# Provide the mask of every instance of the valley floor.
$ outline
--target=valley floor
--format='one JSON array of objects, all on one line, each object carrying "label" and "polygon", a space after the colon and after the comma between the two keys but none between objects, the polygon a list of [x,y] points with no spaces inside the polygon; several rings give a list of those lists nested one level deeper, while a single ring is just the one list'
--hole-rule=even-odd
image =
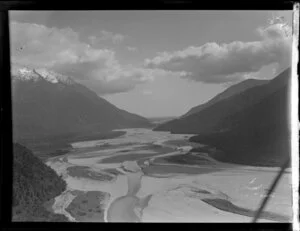
[{"label": "valley floor", "polygon": [[[104,221],[159,222],[250,222],[273,179],[277,175],[278,168],[254,167],[222,163],[210,158],[207,153],[199,152],[190,152],[191,149],[201,145],[189,142],[188,138],[192,135],[171,134],[167,132],[158,132],[147,129],[126,129],[126,134],[114,139],[88,141],[73,143],[73,149],[70,153],[48,159],[47,164],[66,180],[68,186],[67,190],[56,198],[53,203],[52,208],[55,213],[64,214],[71,221],[87,221],[100,222]],[[286,171],[263,213],[260,222],[288,222],[292,220],[291,172]]]}]

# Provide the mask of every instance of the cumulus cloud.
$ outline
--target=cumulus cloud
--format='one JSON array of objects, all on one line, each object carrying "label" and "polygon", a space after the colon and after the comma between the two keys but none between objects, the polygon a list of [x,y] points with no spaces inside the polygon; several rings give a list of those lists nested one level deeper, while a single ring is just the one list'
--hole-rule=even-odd
[{"label": "cumulus cloud", "polygon": [[166,71],[149,69],[136,67],[129,65],[120,65],[117,60],[113,59],[103,64],[99,64],[95,62],[89,62],[79,63],[75,66],[71,64],[72,65],[58,65],[53,67],[54,70],[65,75],[72,76],[91,89],[101,94],[110,94],[130,91],[138,84],[146,83],[152,81],[153,81],[154,77],[165,72]]},{"label": "cumulus cloud", "polygon": [[261,38],[259,41],[247,42],[235,41],[227,44],[207,43],[201,46],[197,47],[192,46],[180,51],[160,53],[152,59],[145,59],[145,66],[149,68],[159,68],[171,71],[180,71],[184,73],[181,77],[208,83],[214,83],[231,82],[246,78],[249,74],[258,72],[264,66],[276,63],[278,71],[290,65],[291,59],[291,47],[292,43],[291,28],[282,21],[277,20],[272,22],[266,28],[258,28],[257,31]]},{"label": "cumulus cloud", "polygon": [[[11,41],[11,60],[13,64],[35,68],[47,68],[56,72],[70,76],[94,90],[99,94],[107,94],[128,91],[132,89],[138,84],[153,80],[153,76],[162,72],[161,70],[142,68],[126,65],[121,65],[117,59],[114,51],[109,49],[96,49],[86,43],[80,42],[78,33],[69,28],[60,29],[56,28],[49,28],[43,25],[24,23],[12,22],[10,27]],[[116,41],[122,40],[121,37],[115,37]],[[106,33],[106,37],[110,37],[110,33]]]}]

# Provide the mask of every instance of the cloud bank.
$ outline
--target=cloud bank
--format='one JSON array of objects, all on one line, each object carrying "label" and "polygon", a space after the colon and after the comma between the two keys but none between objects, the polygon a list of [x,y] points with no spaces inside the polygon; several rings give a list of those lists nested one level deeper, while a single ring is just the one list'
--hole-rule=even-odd
[{"label": "cloud bank", "polygon": [[[227,44],[207,43],[199,47],[191,46],[183,50],[171,52],[164,52],[151,59],[146,59],[143,66],[123,65],[119,62],[113,49],[101,49],[93,47],[93,44],[103,40],[109,40],[116,44],[121,43],[126,36],[102,30],[100,37],[90,36],[89,40],[90,44],[80,41],[78,33],[69,28],[50,28],[43,25],[27,23],[11,22],[10,32],[11,36],[11,60],[13,64],[35,68],[46,68],[71,77],[90,88],[100,95],[117,93],[130,91],[138,85],[152,81],[156,77],[167,75],[177,76],[195,81],[210,83],[229,83],[256,76],[262,68],[275,63],[277,72],[290,65],[292,37],[291,28],[280,19],[271,21],[269,25],[256,31],[260,37],[259,41],[247,42],[235,41]],[[134,52],[137,48],[126,46],[128,50]]]},{"label": "cloud bank", "polygon": [[257,31],[261,38],[259,41],[247,42],[235,41],[227,44],[207,43],[201,46],[197,47],[192,46],[180,51],[160,53],[152,59],[145,59],[145,66],[148,68],[158,68],[170,71],[181,71],[185,73],[182,77],[197,81],[208,83],[217,83],[234,82],[246,78],[252,73],[256,73],[263,67],[272,64],[277,64],[277,71],[280,71],[290,65],[291,61],[291,47],[292,43],[291,28],[281,20],[271,21],[271,24],[264,28],[258,28]]},{"label": "cloud bank", "polygon": [[[79,40],[79,34],[69,28],[60,29],[56,28],[49,28],[43,25],[26,23],[12,22],[10,27],[11,43],[11,60],[13,64],[25,66],[32,68],[46,68],[72,77],[76,80],[84,84],[99,94],[109,94],[128,91],[133,89],[136,85],[153,80],[153,76],[164,71],[151,69],[136,67],[129,65],[121,65],[117,59],[114,51],[110,49],[95,49],[90,45]],[[118,34],[113,34],[106,31],[102,31],[103,37],[100,39],[111,39],[116,43],[121,41],[125,38]]]}]

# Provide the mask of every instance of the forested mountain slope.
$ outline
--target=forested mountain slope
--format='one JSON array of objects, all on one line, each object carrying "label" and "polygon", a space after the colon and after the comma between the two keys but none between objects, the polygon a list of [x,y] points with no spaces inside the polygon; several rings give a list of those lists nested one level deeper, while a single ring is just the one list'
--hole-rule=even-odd
[{"label": "forested mountain slope", "polygon": [[51,213],[45,209],[44,204],[46,202],[62,193],[66,187],[65,181],[55,173],[55,171],[46,165],[39,159],[33,155],[31,151],[25,147],[17,143],[13,144],[13,212],[12,217],[13,221],[67,221],[66,217],[62,215]]}]

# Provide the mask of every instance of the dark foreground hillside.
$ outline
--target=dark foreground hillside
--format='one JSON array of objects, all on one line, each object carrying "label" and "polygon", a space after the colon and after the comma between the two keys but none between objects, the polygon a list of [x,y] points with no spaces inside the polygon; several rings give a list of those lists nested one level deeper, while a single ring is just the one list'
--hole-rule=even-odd
[{"label": "dark foreground hillside", "polygon": [[13,163],[13,208],[12,221],[68,221],[65,216],[53,213],[46,210],[44,203],[57,196],[65,190],[67,184],[52,169],[44,164],[41,160],[34,156],[30,150],[21,145],[16,143],[13,147],[14,162]]}]

